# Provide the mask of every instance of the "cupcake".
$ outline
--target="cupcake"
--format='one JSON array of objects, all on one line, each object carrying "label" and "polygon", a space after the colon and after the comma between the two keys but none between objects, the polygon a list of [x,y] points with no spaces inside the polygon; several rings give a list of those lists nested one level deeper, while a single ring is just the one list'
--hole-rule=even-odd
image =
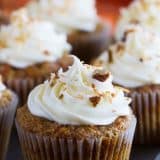
[{"label": "cupcake", "polygon": [[26,7],[31,16],[49,20],[56,26],[57,30],[57,31],[64,32],[68,35],[68,42],[72,44],[73,50],[72,48],[72,53],[77,55],[78,57],[87,62],[88,62],[93,58],[97,57],[101,52],[105,50],[109,41],[109,36],[110,36],[108,24],[104,23],[103,21],[98,18],[96,11],[95,0],[89,0],[85,1],[85,6],[83,1],[81,0],[65,0],[61,1],[53,0],[32,0]]},{"label": "cupcake", "polygon": [[160,38],[158,35],[151,32],[139,26],[136,26],[132,28],[128,28],[125,32],[123,37],[123,41],[119,41],[114,45],[110,47],[108,51],[102,54],[102,56],[95,61],[95,65],[103,66],[104,68],[108,70],[113,74],[114,78],[114,83],[120,86],[122,86],[130,90],[129,96],[132,97],[132,102],[131,106],[137,118],[138,124],[137,122],[136,143],[141,144],[160,144],[160,140],[159,138],[160,132],[159,128],[160,124],[160,75]]},{"label": "cupcake", "polygon": [[0,158],[1,160],[5,160],[6,155],[8,147],[9,140],[11,132],[12,125],[14,120],[14,117],[17,105],[18,100],[16,95],[7,88],[6,87],[2,82],[2,79],[0,75]]},{"label": "cupcake", "polygon": [[60,69],[56,74],[52,74],[51,79],[33,89],[29,95],[27,104],[17,110],[16,124],[23,154],[25,159],[43,159],[47,160],[52,158],[58,160],[62,159],[75,160],[80,159],[87,160],[91,160],[95,159],[100,160],[104,159],[111,160],[129,160],[130,152],[134,133],[136,122],[136,120],[129,106],[130,98],[125,97],[124,94],[123,89],[112,85],[112,77],[109,72],[105,72],[100,68],[82,64],[79,59],[73,56],[73,65],[65,72]]},{"label": "cupcake", "polygon": [[21,103],[25,102],[29,91],[36,85],[42,82],[45,78],[49,76],[51,72],[56,72],[60,67],[67,68],[67,65],[71,63],[71,60],[67,56],[71,49],[71,46],[67,42],[67,38],[65,34],[55,32],[53,25],[50,22],[37,20],[32,18],[29,18],[25,9],[22,9],[15,12],[11,15],[11,20],[9,25],[2,25],[0,32],[0,74],[3,74],[5,84],[10,88],[17,92],[20,97]]},{"label": "cupcake", "polygon": [[159,0],[136,0],[132,2],[131,3],[128,7],[121,10],[121,12],[116,29],[116,33],[115,36],[117,40],[120,40],[123,34],[126,29],[126,26],[131,25],[138,24],[147,29],[160,35],[160,13],[159,15],[160,9],[160,5]]}]

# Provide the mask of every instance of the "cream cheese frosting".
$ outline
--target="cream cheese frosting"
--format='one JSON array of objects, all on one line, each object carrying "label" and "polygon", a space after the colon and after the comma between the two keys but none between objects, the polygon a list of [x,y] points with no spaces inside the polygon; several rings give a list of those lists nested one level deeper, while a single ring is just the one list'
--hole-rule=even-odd
[{"label": "cream cheese frosting", "polygon": [[27,11],[25,9],[21,9],[19,10],[14,12],[11,16],[11,22],[9,25],[1,26],[0,35],[0,63],[6,63],[14,67],[19,68],[23,68],[39,63],[47,62],[51,62],[54,61],[63,56],[63,54],[68,52],[71,50],[71,46],[67,43],[67,38],[66,34],[61,33],[57,33],[54,29],[53,24],[47,21],[38,20],[31,18],[27,15]]},{"label": "cream cheese frosting", "polygon": [[134,26],[136,27],[131,26],[133,27],[127,29],[124,34],[123,39],[123,41],[118,41],[115,45],[111,46],[107,52],[103,53],[101,57],[100,56],[99,61],[103,67],[107,69],[113,74],[114,78],[114,82],[123,86],[128,87],[137,87],[149,84],[160,84],[160,37],[156,34],[149,31],[139,26]]},{"label": "cream cheese frosting", "polygon": [[74,125],[107,125],[112,123],[120,116],[128,116],[132,114],[129,105],[130,101],[131,102],[130,98],[124,96],[123,89],[112,85],[112,77],[109,72],[105,72],[102,68],[86,65],[81,63],[79,59],[73,56],[73,65],[64,73],[61,68],[57,74],[52,74],[51,78],[47,81],[33,89],[30,94],[28,100],[28,107],[31,113],[36,116],[42,117],[49,120],[57,122],[61,124]]},{"label": "cream cheese frosting", "polygon": [[95,0],[85,0],[85,2],[82,0],[43,0],[35,1],[37,0],[32,0],[26,7],[31,16],[40,18],[41,19],[50,20],[56,27],[58,31],[69,33],[73,31],[78,30],[88,31],[90,32],[95,30],[97,25],[98,19],[95,3]]},{"label": "cream cheese frosting", "polygon": [[128,24],[138,24],[147,29],[151,31],[153,31],[160,35],[160,13],[159,15],[160,9],[160,1],[158,0],[135,0],[130,4],[128,8],[125,8],[121,10],[121,14],[116,28],[116,35],[115,33],[116,39],[118,39],[119,40],[123,34],[123,33],[125,29]]}]

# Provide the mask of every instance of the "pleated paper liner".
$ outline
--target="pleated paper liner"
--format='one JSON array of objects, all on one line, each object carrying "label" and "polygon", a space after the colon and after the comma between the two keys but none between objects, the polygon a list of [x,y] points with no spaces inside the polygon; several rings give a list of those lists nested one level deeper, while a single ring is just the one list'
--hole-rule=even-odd
[{"label": "pleated paper liner", "polygon": [[82,60],[89,63],[92,59],[94,59],[102,53],[107,48],[111,41],[111,29],[109,25],[103,22],[101,22],[97,28],[95,32],[83,32],[70,34],[68,37],[68,42],[72,45],[73,49],[72,50],[72,54],[77,56]]},{"label": "pleated paper liner", "polygon": [[143,88],[145,89],[141,88],[137,90],[135,89],[131,89],[131,91],[128,95],[132,98],[132,102],[131,106],[137,118],[137,125],[135,139],[135,143],[138,144],[160,144],[160,86],[151,86],[153,85]]},{"label": "pleated paper liner", "polygon": [[18,103],[18,99],[16,95],[14,93],[12,96],[12,101],[6,106],[0,107],[0,160],[5,160],[6,155],[8,147],[8,145],[10,137],[12,125],[14,121],[14,117],[16,109]]},{"label": "pleated paper liner", "polygon": [[136,120],[134,116],[133,116],[129,127],[124,131],[120,132],[116,135],[112,134],[111,135],[107,137],[95,138],[82,139],[70,138],[69,139],[65,138],[55,138],[47,136],[40,135],[33,133],[28,132],[19,125],[18,121],[16,121],[16,125],[22,150],[23,154],[25,160],[129,160],[132,143],[136,124]]},{"label": "pleated paper liner", "polygon": [[36,79],[30,78],[22,79],[18,79],[8,80],[4,81],[4,82],[8,88],[9,88],[15,92],[16,92],[19,98],[19,106],[24,105],[22,104],[26,103],[27,98],[29,93],[34,87],[43,82],[45,82],[43,81],[47,78],[45,77],[37,77]]}]

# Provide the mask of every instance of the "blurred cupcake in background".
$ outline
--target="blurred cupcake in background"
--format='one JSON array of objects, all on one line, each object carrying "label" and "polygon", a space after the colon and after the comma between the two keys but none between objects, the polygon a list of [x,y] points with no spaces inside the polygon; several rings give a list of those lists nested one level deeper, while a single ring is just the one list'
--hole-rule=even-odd
[{"label": "blurred cupcake in background", "polygon": [[158,0],[136,0],[132,2],[131,3],[128,7],[121,10],[121,12],[116,28],[115,38],[119,41],[122,37],[126,27],[129,24],[134,25],[132,24],[137,24],[151,31],[157,33],[160,37],[160,13],[159,15],[160,9],[160,1]]},{"label": "blurred cupcake in background", "polygon": [[5,13],[0,10],[0,28],[1,26],[1,25],[8,24],[9,24],[9,18],[8,14]]},{"label": "blurred cupcake in background", "polygon": [[41,19],[50,20],[56,27],[57,31],[63,32],[67,33],[68,37],[68,42],[72,44],[73,50],[72,48],[72,53],[75,54],[83,60],[87,62],[99,55],[106,48],[110,38],[109,37],[110,31],[108,25],[100,20],[100,19],[97,15],[95,0],[86,0],[85,3],[81,0],[32,0],[26,7],[31,16],[40,18]]},{"label": "blurred cupcake in background", "polygon": [[95,65],[102,66],[113,74],[114,78],[114,83],[120,86],[125,87],[131,91],[127,94],[132,98],[132,103],[131,105],[133,109],[138,121],[136,137],[136,142],[142,144],[160,144],[160,137],[159,139],[160,131],[160,71],[160,38],[158,35],[151,32],[139,26],[131,27],[127,28],[122,39],[122,41],[118,41],[115,45],[111,46],[108,51],[102,54],[99,59],[95,60]]},{"label": "blurred cupcake in background", "polygon": [[8,145],[10,137],[12,125],[14,120],[14,117],[18,101],[18,99],[16,95],[11,91],[2,83],[2,78],[0,74],[0,158],[1,160],[5,160],[7,151],[8,149]]},{"label": "blurred cupcake in background", "polygon": [[67,42],[67,38],[65,34],[55,32],[53,26],[50,22],[38,20],[31,18],[29,18],[25,9],[21,9],[13,13],[11,16],[10,24],[6,26],[1,26],[0,35],[0,74],[2,74],[4,78],[4,83],[10,88],[16,91],[20,97],[21,102],[25,102],[28,93],[33,87],[39,83],[43,82],[43,81],[50,73],[59,70],[57,69],[63,66],[64,70],[71,61],[67,56],[71,49],[71,46]]},{"label": "blurred cupcake in background", "polygon": [[57,74],[53,74],[49,80],[33,89],[29,95],[27,104],[20,108],[18,110],[16,118],[16,124],[24,158],[29,159],[67,159],[74,160],[83,159],[93,159],[100,160],[104,159],[111,160],[129,160],[132,143],[136,122],[136,120],[129,105],[131,99],[124,96],[123,89],[112,85],[112,77],[110,73],[105,71],[100,68],[82,64],[79,59],[73,56],[73,64],[66,72],[59,70]]}]

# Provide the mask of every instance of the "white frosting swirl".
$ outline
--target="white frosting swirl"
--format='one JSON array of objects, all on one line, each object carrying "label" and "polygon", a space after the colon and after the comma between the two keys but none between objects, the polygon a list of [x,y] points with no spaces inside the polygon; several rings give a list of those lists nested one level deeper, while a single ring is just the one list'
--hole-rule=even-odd
[{"label": "white frosting swirl", "polygon": [[[125,41],[120,41],[116,44],[110,47],[109,51],[108,53],[103,53],[100,59],[102,63],[102,67],[103,66],[109,70],[113,74],[114,78],[114,82],[123,86],[128,87],[137,87],[149,84],[160,84],[160,37],[156,34],[147,31],[139,26],[135,26],[134,28],[131,28],[125,31]],[[109,63],[109,53],[113,55],[112,56],[113,62]]]},{"label": "white frosting swirl", "polygon": [[37,63],[41,63],[47,61],[51,62],[56,60],[61,57],[65,52],[69,52],[71,48],[71,47],[67,42],[67,38],[65,34],[56,33],[53,28],[53,25],[49,22],[36,20],[29,18],[25,9],[22,9],[15,12],[11,15],[11,22],[10,24],[6,26],[2,26],[0,32],[0,63],[5,63],[9,64],[14,67],[19,68],[24,68]]},{"label": "white frosting swirl", "polygon": [[120,39],[123,34],[123,33],[125,29],[128,24],[133,24],[137,23],[143,27],[151,31],[153,31],[160,35],[160,13],[159,15],[160,9],[160,1],[158,0],[135,0],[128,6],[130,7],[121,10],[121,15],[118,22],[116,30],[116,35],[115,35],[118,40]]},{"label": "white frosting swirl", "polygon": [[[31,92],[28,99],[28,105],[30,112],[34,115],[45,118],[52,121],[55,121],[61,124],[80,125],[105,125],[110,124],[116,120],[120,116],[129,116],[131,113],[130,106],[129,108],[130,99],[124,96],[123,90],[120,88],[112,86],[112,77],[110,73],[106,73],[107,77],[101,81],[92,76],[96,74],[102,73],[102,69],[97,67],[93,67],[88,65],[83,65],[78,58],[74,57],[74,61],[73,65],[65,72],[60,69],[57,75],[53,74],[51,80],[44,83],[38,86],[34,89]],[[91,101],[97,96],[100,100]]]},{"label": "white frosting swirl", "polygon": [[95,4],[95,0],[85,0],[85,5],[83,0],[43,0],[35,1],[37,0],[32,0],[26,7],[31,16],[49,20],[55,24],[58,31],[66,32],[69,33],[75,30],[93,31],[96,29],[97,21],[98,21]]}]

